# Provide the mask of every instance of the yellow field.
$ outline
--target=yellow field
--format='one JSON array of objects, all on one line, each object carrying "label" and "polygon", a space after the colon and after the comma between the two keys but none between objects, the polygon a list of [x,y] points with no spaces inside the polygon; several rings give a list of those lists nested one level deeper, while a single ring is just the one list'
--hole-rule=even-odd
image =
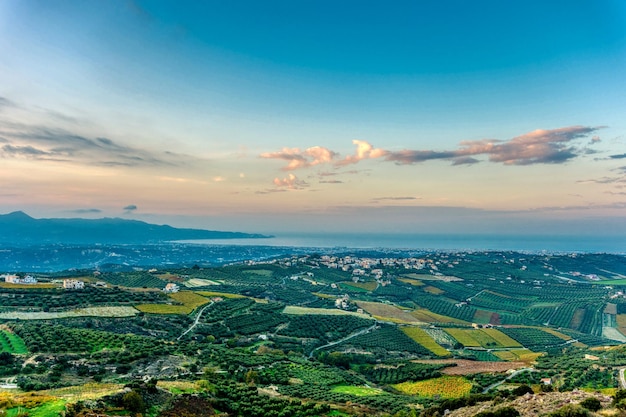
[{"label": "yellow field", "polygon": [[435,295],[439,295],[444,293],[445,291],[433,286],[428,286],[423,289],[423,290],[427,292]]},{"label": "yellow field", "polygon": [[427,397],[433,397],[437,395],[443,398],[459,398],[469,394],[473,384],[463,377],[455,376],[443,376],[438,378],[423,381],[413,382],[405,382],[393,385],[394,388],[403,393],[413,395],[417,395]]},{"label": "yellow field", "polygon": [[320,298],[325,299],[336,299],[336,296],[334,295],[320,293],[314,292],[312,294]]},{"label": "yellow field", "polygon": [[124,384],[104,383],[96,383],[94,382],[76,386],[72,386],[61,388],[52,389],[39,392],[42,394],[48,395],[74,402],[84,400],[91,400],[101,398],[102,396],[114,394],[124,388]]},{"label": "yellow field", "polygon": [[467,347],[482,347],[486,348],[503,347],[522,347],[521,344],[496,329],[445,329],[445,331],[453,337],[460,343]]},{"label": "yellow field", "polygon": [[400,278],[399,281],[415,286],[424,286],[425,284],[421,281],[416,279],[406,278]]},{"label": "yellow field", "polygon": [[23,289],[42,289],[59,288],[60,286],[59,284],[51,283],[23,284],[17,284],[2,282],[0,282],[0,288]]},{"label": "yellow field", "polygon": [[557,331],[551,328],[545,327],[535,327],[543,331],[551,334],[563,340],[567,341],[572,339],[571,337]]},{"label": "yellow field", "polygon": [[616,316],[617,324],[617,328],[619,332],[625,335],[626,335],[626,314],[619,314]]},{"label": "yellow field", "polygon": [[196,291],[195,293],[205,297],[209,297],[209,298],[213,297],[232,298],[246,298],[245,296],[238,294],[221,292],[207,291]]},{"label": "yellow field", "polygon": [[197,308],[209,302],[209,299],[193,292],[189,291],[181,291],[169,295],[170,298],[177,302],[182,303],[182,305],[154,304],[145,304],[137,305],[136,308],[144,313],[157,314],[189,314]]},{"label": "yellow field", "polygon": [[353,315],[359,317],[369,319],[373,319],[369,315],[348,311],[337,309],[312,308],[296,306],[286,306],[283,312],[284,314],[301,315]]},{"label": "yellow field", "polygon": [[435,342],[435,340],[427,333],[423,329],[416,327],[405,327],[400,328],[404,333],[416,342],[424,347],[429,350],[436,355],[441,357],[450,356],[450,352]]},{"label": "yellow field", "polygon": [[496,329],[490,328],[492,329],[481,329],[481,331],[486,334],[493,339],[499,344],[504,347],[522,347],[522,345],[518,342],[500,331]]},{"label": "yellow field", "polygon": [[468,322],[458,319],[447,316],[442,315],[432,312],[429,310],[420,308],[409,313],[418,320],[422,322],[433,323],[448,323],[465,324],[469,324]]},{"label": "yellow field", "polygon": [[352,282],[342,282],[341,281],[340,286],[344,286],[346,285],[350,287],[354,287],[362,289],[368,291],[373,291],[375,290],[377,285],[376,282],[360,282],[356,283]]},{"label": "yellow field", "polygon": [[443,330],[450,335],[465,347],[480,347],[481,345],[471,334],[472,329],[461,329],[452,328]]},{"label": "yellow field", "polygon": [[543,353],[536,353],[531,351],[527,349],[517,349],[513,350],[501,351],[496,351],[492,352],[494,355],[503,360],[513,362],[524,362],[529,364],[535,361]]},{"label": "yellow field", "polygon": [[389,321],[396,323],[417,324],[421,322],[411,314],[395,306],[383,303],[359,301],[358,300],[357,305],[362,308],[376,318],[380,320]]}]

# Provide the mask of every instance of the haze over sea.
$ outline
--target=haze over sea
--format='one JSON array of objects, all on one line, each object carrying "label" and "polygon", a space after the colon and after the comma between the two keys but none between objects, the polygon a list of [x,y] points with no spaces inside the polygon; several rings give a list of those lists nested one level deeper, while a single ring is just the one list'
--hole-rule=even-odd
[{"label": "haze over sea", "polygon": [[548,235],[442,234],[353,234],[343,233],[331,234],[327,233],[321,234],[284,233],[272,238],[264,239],[194,240],[181,241],[185,243],[213,245],[278,246],[285,247],[358,248],[418,249],[435,250],[495,250],[530,251],[610,253],[626,253],[626,239],[622,236],[572,235]]}]

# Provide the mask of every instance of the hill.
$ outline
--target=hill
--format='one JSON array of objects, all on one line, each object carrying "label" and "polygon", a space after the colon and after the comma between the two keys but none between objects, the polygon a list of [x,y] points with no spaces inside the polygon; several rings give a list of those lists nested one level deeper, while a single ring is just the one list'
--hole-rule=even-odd
[{"label": "hill", "polygon": [[157,225],[135,220],[130,220],[118,218],[84,219],[77,218],[65,219],[61,218],[35,219],[21,211],[0,215],[0,244],[17,246],[62,243],[84,244],[91,243],[112,244],[119,243],[130,244],[160,242],[178,240],[203,239],[267,238],[268,236],[235,232],[181,228],[177,228],[167,225]]}]

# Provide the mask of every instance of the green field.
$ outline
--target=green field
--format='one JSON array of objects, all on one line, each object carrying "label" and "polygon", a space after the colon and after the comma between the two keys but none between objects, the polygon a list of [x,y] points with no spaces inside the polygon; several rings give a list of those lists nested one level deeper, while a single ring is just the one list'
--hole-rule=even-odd
[{"label": "green field", "polygon": [[402,331],[408,336],[416,342],[424,347],[436,355],[441,357],[450,356],[450,352],[435,342],[433,338],[422,329],[417,327],[402,327]]},{"label": "green field", "polygon": [[334,387],[330,392],[348,394],[362,397],[365,396],[372,396],[381,394],[384,392],[380,389],[363,386],[354,386],[340,385]]},{"label": "green field", "polygon": [[6,352],[18,354],[24,354],[28,353],[26,346],[21,338],[12,332],[4,329],[0,329],[0,352]]},{"label": "green field", "polygon": [[189,314],[197,308],[209,302],[209,299],[191,291],[183,291],[175,293],[169,295],[172,300],[181,304],[145,304],[137,305],[136,308],[141,312],[153,314],[182,314],[184,315]]}]

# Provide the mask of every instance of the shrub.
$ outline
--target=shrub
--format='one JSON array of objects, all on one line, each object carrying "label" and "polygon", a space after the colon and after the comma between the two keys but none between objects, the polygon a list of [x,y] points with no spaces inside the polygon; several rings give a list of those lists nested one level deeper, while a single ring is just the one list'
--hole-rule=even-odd
[{"label": "shrub", "polygon": [[584,400],[580,403],[581,406],[586,409],[594,412],[600,410],[602,407],[600,400],[594,397],[591,397]]}]

